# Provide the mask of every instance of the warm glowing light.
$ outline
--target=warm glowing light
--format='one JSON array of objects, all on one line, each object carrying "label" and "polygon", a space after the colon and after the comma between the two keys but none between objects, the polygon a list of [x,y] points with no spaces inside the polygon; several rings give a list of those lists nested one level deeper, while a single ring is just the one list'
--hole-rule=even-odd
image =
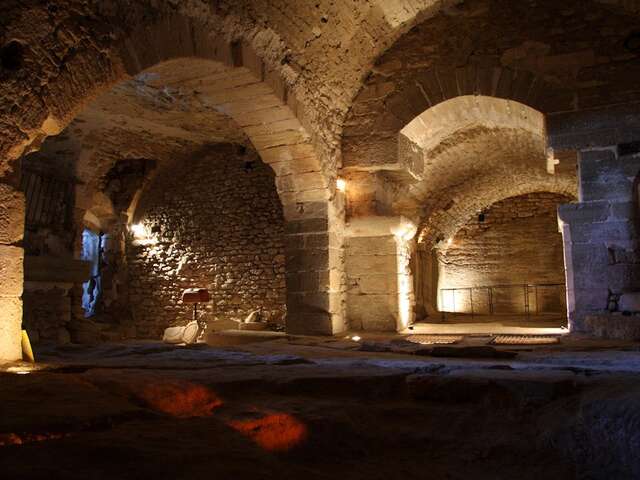
[{"label": "warm glowing light", "polygon": [[454,295],[453,290],[441,290],[441,294],[439,297],[439,309],[444,312],[456,312],[456,304]]},{"label": "warm glowing light", "polygon": [[0,447],[14,445],[22,445],[34,442],[41,442],[49,440],[55,440],[64,438],[72,435],[68,433],[31,433],[24,434],[8,433],[6,434],[0,434]]},{"label": "warm glowing light", "polygon": [[230,426],[242,434],[248,437],[265,450],[270,451],[280,452],[289,450],[304,441],[307,436],[307,429],[305,425],[290,415],[285,413],[272,413],[258,419],[235,421],[228,422]]},{"label": "warm glowing light", "polygon": [[132,224],[130,228],[135,238],[139,239],[143,239],[147,237],[147,231],[144,225],[140,223],[136,224]]},{"label": "warm glowing light", "polygon": [[417,231],[416,225],[408,219],[402,218],[401,222],[390,230],[395,237],[397,252],[397,268],[398,322],[398,330],[401,331],[407,328],[412,321],[412,317],[414,300],[412,275],[410,267],[410,262],[413,246],[412,241]]},{"label": "warm glowing light", "polygon": [[391,233],[396,237],[396,241],[404,243],[409,242],[415,236],[417,229],[414,223],[408,220],[404,219],[396,226],[391,229]]},{"label": "warm glowing light", "polygon": [[356,342],[359,342],[361,339],[361,337],[357,335],[353,336],[352,335],[351,339]]},{"label": "warm glowing light", "polygon": [[21,367],[8,367],[6,370],[7,373],[10,373],[20,375],[26,375],[31,373],[34,369],[31,369],[27,367]]},{"label": "warm glowing light", "polygon": [[168,383],[147,386],[141,394],[142,400],[155,410],[178,418],[204,417],[212,415],[213,410],[217,408],[223,404],[222,400],[213,392],[204,386],[180,382]]},{"label": "warm glowing light", "polygon": [[336,189],[344,193],[346,190],[346,180],[342,179],[343,178],[338,178],[336,181]]},{"label": "warm glowing light", "polygon": [[[407,328],[411,322],[412,304],[412,283],[410,274],[405,271],[399,271],[398,280],[398,313],[400,325],[399,326],[399,330],[403,330]],[[399,257],[398,264],[404,266],[405,262]]]},{"label": "warm glowing light", "polygon": [[447,241],[447,245],[450,245],[448,246],[452,245],[453,241],[453,238],[449,238]]},{"label": "warm glowing light", "polygon": [[135,240],[133,244],[142,245],[153,245],[157,244],[157,240],[151,233],[148,227],[141,223],[137,223],[130,226],[130,230],[133,235]]}]

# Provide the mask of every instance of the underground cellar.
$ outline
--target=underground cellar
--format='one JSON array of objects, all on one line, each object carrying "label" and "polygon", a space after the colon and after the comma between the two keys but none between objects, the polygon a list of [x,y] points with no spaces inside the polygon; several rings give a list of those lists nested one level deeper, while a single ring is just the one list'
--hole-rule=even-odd
[{"label": "underground cellar", "polygon": [[283,477],[420,478],[428,471],[436,478],[639,478],[637,384],[640,332],[639,182],[640,174],[640,3],[635,0],[317,0],[208,0],[10,1],[0,2],[0,392],[0,466],[9,478],[198,478],[205,475],[245,478]]}]

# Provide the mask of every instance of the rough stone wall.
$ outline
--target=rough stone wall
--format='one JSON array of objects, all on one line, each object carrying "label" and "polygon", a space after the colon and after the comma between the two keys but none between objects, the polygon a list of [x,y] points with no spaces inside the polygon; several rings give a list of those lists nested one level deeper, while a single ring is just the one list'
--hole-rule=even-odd
[{"label": "rough stone wall", "polygon": [[63,344],[69,342],[70,336],[67,327],[72,318],[72,303],[67,288],[56,287],[50,288],[35,285],[25,289],[23,296],[23,328],[28,332],[31,342],[36,343],[43,341],[50,341]]},{"label": "rough stone wall", "polygon": [[407,33],[379,58],[355,100],[345,123],[343,146],[343,161],[345,166],[387,163],[397,155],[395,140],[398,131],[423,111],[445,100],[461,95],[484,95],[515,100],[526,104],[546,114],[587,109],[640,100],[640,90],[633,78],[640,74],[637,53],[625,46],[626,37],[637,29],[637,19],[609,7],[582,0],[527,2],[514,2],[510,0],[470,0],[445,10]]},{"label": "rough stone wall", "polygon": [[[409,3],[384,0],[322,0],[310,3],[275,0],[220,2],[157,0],[93,2],[67,0],[56,2],[7,2],[0,23],[0,153],[0,175],[5,175],[26,147],[37,148],[44,136],[58,133],[88,99],[127,75],[137,73],[144,67],[177,56],[201,55],[234,67],[245,66],[273,90],[280,102],[293,112],[287,119],[298,118],[320,147],[325,166],[339,165],[339,134],[344,114],[375,59],[408,29],[443,9],[447,16],[456,17],[461,13],[452,7],[457,1],[416,0]],[[22,275],[20,243],[24,204],[11,179],[3,178],[0,194],[6,203],[2,208],[0,267],[5,280],[1,293],[3,338],[17,338]],[[530,7],[555,19],[559,10],[567,12],[567,31],[584,31],[591,35],[602,26],[594,14],[593,2],[578,1],[579,12],[589,12],[596,28],[579,28],[566,2],[543,1],[534,3],[506,2],[506,9],[489,12],[533,22]],[[272,149],[270,161],[296,173],[317,172],[315,154],[306,142],[284,147],[275,128],[270,125],[266,138]],[[313,331],[328,332],[327,317],[337,317],[336,310],[323,304],[340,302],[323,291],[300,294],[301,315],[319,311]],[[285,203],[285,208],[298,209],[299,202],[307,202],[305,210],[317,212],[327,197],[318,175],[305,175],[305,179],[312,177],[312,193]],[[314,277],[339,277],[339,260],[333,249],[321,267],[307,261],[299,273],[312,271]],[[619,36],[623,24],[613,8],[603,12],[613,27],[602,32],[606,38]],[[310,220],[320,223],[340,224],[340,214],[323,212]],[[625,57],[617,57],[613,75],[630,77]],[[637,0],[601,0],[607,4],[624,5],[631,13],[638,13]],[[1,346],[3,358],[13,357],[19,345],[13,339],[10,346]],[[607,91],[588,75],[583,86]],[[250,114],[242,125],[263,132],[263,126],[249,121]],[[243,41],[248,42],[254,51],[246,56]],[[326,228],[313,228],[311,235],[326,233]],[[247,106],[244,102],[235,102],[240,110]],[[330,295],[339,288],[331,282]],[[514,6],[526,9],[522,16]],[[310,237],[301,242],[312,244]],[[177,13],[178,21],[169,21]],[[314,195],[323,192],[320,200]]]},{"label": "rough stone wall", "polygon": [[589,315],[617,311],[619,298],[624,293],[640,291],[640,257],[638,253],[638,176],[640,172],[640,155],[636,153],[625,154],[623,146],[581,151],[579,164],[580,192],[579,203],[564,205],[558,211],[563,224],[563,237],[567,259],[568,296],[570,325],[577,331],[585,329],[584,319]]},{"label": "rough stone wall", "polygon": [[[558,230],[557,211],[558,205],[569,202],[569,197],[551,193],[536,193],[506,199],[495,204],[485,211],[483,222],[478,216],[469,221],[452,239],[451,244],[441,250],[438,255],[440,267],[439,285],[442,307],[450,311],[453,299],[448,291],[443,293],[442,289],[494,286],[505,286],[496,290],[494,301],[501,302],[502,314],[525,309],[523,288],[506,286],[528,284],[565,284],[562,237]],[[565,293],[560,287],[540,287],[539,292],[540,309],[550,309],[554,303],[557,312]],[[456,311],[470,311],[468,292],[457,291]],[[486,308],[487,293],[479,290],[474,292],[475,313]]]},{"label": "rough stone wall", "polygon": [[[181,305],[180,296],[183,289],[196,286],[209,288],[213,301],[206,305],[208,320],[242,319],[253,310],[261,308],[264,320],[282,323],[285,308],[284,247],[284,224],[281,205],[275,188],[273,171],[253,154],[238,156],[233,146],[219,146],[202,156],[177,163],[161,172],[143,195],[136,217],[148,230],[149,238],[136,241],[132,237],[127,248],[130,300],[138,336],[157,336],[167,326],[184,323],[190,317],[191,305]],[[247,160],[251,161],[251,167],[244,167]]]},{"label": "rough stone wall", "polygon": [[73,214],[75,201],[72,191],[75,185],[73,162],[63,155],[57,155],[53,152],[44,153],[36,152],[21,159],[21,189],[26,196],[25,229],[23,244],[26,256],[24,264],[25,286],[23,296],[23,309],[22,328],[28,332],[31,342],[49,342],[68,343],[70,338],[68,326],[73,317],[73,301],[78,297],[73,295],[74,286],[81,288],[81,281],[74,285],[69,277],[63,280],[59,277],[60,271],[54,266],[61,266],[60,262],[70,262],[62,264],[64,269],[72,270],[70,263],[73,256],[73,245],[79,226],[73,223]]},{"label": "rough stone wall", "polygon": [[[340,202],[334,202],[331,167],[337,157],[319,155],[316,148],[322,136],[309,131],[310,123],[300,95],[304,88],[292,88],[293,81],[287,73],[290,54],[276,32],[263,24],[257,25],[246,15],[237,16],[235,7],[224,2],[215,5],[197,0],[182,2],[116,0],[112,2],[74,2],[10,4],[3,16],[0,42],[2,53],[0,124],[3,134],[0,138],[0,174],[11,171],[15,161],[27,148],[36,149],[46,136],[58,134],[89,100],[115,83],[172,59],[198,59],[201,64],[212,62],[225,66],[224,73],[204,79],[196,75],[193,87],[204,94],[199,100],[224,110],[246,132],[263,159],[274,168],[291,238],[287,257],[297,259],[291,266],[295,275],[312,279],[287,298],[291,332],[330,334],[342,330],[342,285],[336,282],[341,277],[342,260],[340,256],[342,214]],[[20,286],[19,249],[6,252],[6,265],[11,267],[9,274],[19,282],[6,291],[10,310],[6,323],[12,331],[0,339],[16,338],[19,330]],[[9,55],[15,42],[19,43],[16,56]],[[17,216],[21,216],[23,207],[18,197]],[[14,357],[17,345],[12,339],[12,354],[6,357]],[[308,247],[299,252],[300,241]],[[16,109],[14,98],[22,99]]]}]

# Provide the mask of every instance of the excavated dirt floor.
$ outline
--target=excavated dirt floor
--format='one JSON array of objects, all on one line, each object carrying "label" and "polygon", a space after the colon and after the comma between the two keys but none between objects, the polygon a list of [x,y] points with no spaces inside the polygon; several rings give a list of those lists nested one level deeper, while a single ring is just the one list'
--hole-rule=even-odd
[{"label": "excavated dirt floor", "polygon": [[[3,479],[353,479],[629,479],[640,478],[640,345],[563,339],[560,345],[541,347],[503,347],[493,350],[480,338],[441,348],[410,344],[399,338],[373,336],[357,342],[348,339],[278,338],[267,341],[235,340],[236,346],[171,347],[155,342],[37,348],[38,365],[6,364],[0,374],[0,469]],[[219,344],[232,343],[223,337]]]}]

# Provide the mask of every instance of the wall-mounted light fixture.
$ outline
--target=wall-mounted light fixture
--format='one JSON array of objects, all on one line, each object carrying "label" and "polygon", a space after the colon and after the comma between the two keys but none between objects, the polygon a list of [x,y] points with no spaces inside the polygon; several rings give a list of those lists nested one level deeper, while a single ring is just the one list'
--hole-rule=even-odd
[{"label": "wall-mounted light fixture", "polygon": [[336,181],[336,189],[343,193],[346,192],[346,188],[347,184],[346,185],[346,180],[342,178],[337,178]]}]

